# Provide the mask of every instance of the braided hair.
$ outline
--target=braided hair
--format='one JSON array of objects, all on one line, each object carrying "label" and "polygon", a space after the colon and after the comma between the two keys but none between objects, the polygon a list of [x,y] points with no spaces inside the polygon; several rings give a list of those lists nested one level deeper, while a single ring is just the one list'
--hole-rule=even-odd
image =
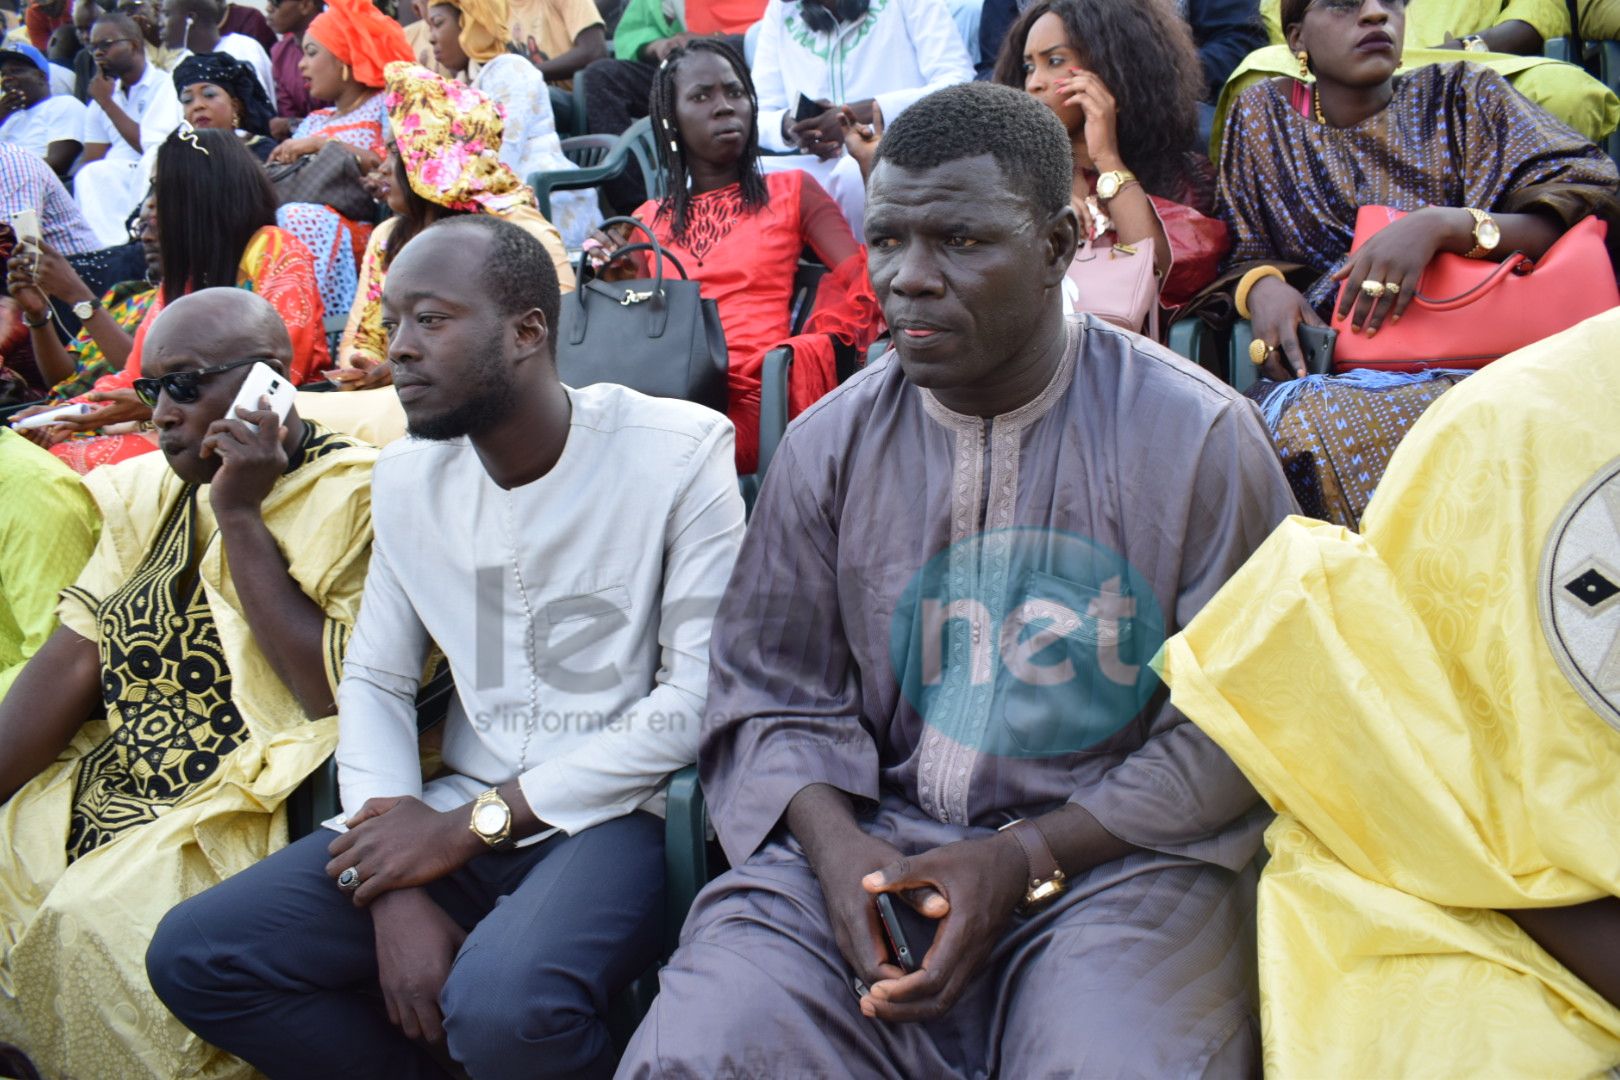
[{"label": "braided hair", "polygon": [[748,139],[738,165],[743,207],[747,212],[762,209],[768,204],[768,192],[759,163],[758,97],[746,64],[734,49],[718,39],[700,38],[672,50],[657,69],[650,99],[650,118],[659,165],[669,177],[669,192],[659,205],[654,221],[667,215],[672,218],[672,237],[677,243],[685,240],[691,196],[685,144],[681,137],[676,112],[676,76],[682,60],[696,53],[705,52],[717,55],[729,65],[746,90],[751,108],[751,115]]}]

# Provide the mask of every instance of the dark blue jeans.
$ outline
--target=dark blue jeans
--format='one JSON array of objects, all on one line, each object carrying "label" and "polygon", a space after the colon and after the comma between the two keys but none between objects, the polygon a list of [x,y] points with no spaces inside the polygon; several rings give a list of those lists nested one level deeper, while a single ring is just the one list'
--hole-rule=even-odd
[{"label": "dark blue jeans", "polygon": [[[604,1019],[610,999],[656,961],[661,941],[664,882],[663,822],[640,811],[567,837],[560,835],[514,852],[485,854],[428,889],[447,914],[469,932],[440,997],[449,1053],[472,1077],[611,1077],[615,1056]],[[433,1057],[390,1023],[379,991],[372,921],[324,873],[333,832],[322,829],[172,910],[161,922],[147,954],[148,975],[159,997],[193,1032],[272,1077],[435,1077],[445,1075]]]}]

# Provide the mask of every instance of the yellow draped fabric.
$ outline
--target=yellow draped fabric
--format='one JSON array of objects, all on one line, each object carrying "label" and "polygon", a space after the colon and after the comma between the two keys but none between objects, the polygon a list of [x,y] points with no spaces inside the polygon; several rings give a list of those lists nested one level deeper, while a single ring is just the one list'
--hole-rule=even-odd
[{"label": "yellow draped fabric", "polygon": [[10,428],[0,428],[0,701],[27,661],[56,630],[56,593],[79,573],[94,547],[101,523],[93,501],[72,470]]},{"label": "yellow draped fabric", "polygon": [[1620,371],[1612,358],[1620,311],[1614,311],[1500,361],[1453,389],[1425,414],[1398,449],[1363,521],[1363,535],[1299,518],[1289,519],[1160,656],[1174,703],[1231,754],[1279,816],[1270,831],[1258,906],[1266,1072],[1279,1077],[1590,1076],[1620,1064],[1620,1014],[1495,909],[1573,905],[1620,893],[1620,557]]},{"label": "yellow draped fabric", "polygon": [[[1406,46],[1417,48],[1434,47],[1451,38],[1477,33],[1509,21],[1522,21],[1531,26],[1545,39],[1570,34],[1569,10],[1565,0],[1423,0],[1408,5],[1404,14]],[[1262,0],[1260,7],[1263,22],[1273,45],[1285,42],[1280,21],[1280,0]]]},{"label": "yellow draped fabric", "polygon": [[[202,544],[199,573],[232,679],[233,699],[252,736],[222,760],[216,772],[151,822],[139,826],[68,864],[66,843],[79,761],[109,736],[106,720],[87,724],[57,761],[0,808],[0,841],[9,855],[0,865],[0,1039],[22,1046],[47,1076],[84,1079],[251,1076],[247,1066],[198,1040],[167,1012],[148,986],[144,953],[159,919],[176,904],[250,865],[287,842],[283,801],[335,747],[336,718],[307,722],[299,704],[256,645],[230,576],[203,487],[197,496]],[[319,430],[305,463],[279,481],[263,505],[263,519],[289,561],[289,574],[326,615],[326,669],[335,691],[343,644],[357,616],[370,552],[370,477],[375,449]],[[99,636],[98,620],[75,596],[108,597],[137,569],[186,488],[157,453],[94,471],[84,479],[104,517],[96,551],[58,612],[64,625],[93,641]]]}]

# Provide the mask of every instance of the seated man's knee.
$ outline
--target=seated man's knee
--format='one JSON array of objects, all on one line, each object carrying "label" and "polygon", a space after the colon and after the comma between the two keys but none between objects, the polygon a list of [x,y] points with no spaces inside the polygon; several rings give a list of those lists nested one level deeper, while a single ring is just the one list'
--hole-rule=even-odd
[{"label": "seated man's knee", "polygon": [[184,1022],[194,1015],[200,1002],[223,989],[219,970],[213,961],[214,951],[191,916],[188,901],[169,911],[160,922],[147,949],[145,959],[148,979],[155,993],[168,1009]]},{"label": "seated man's knee", "polygon": [[534,1077],[538,1063],[544,1063],[540,1075],[572,1075],[583,1071],[609,1051],[608,1035],[588,988],[578,976],[533,956],[508,956],[474,946],[457,959],[440,998],[448,1047],[452,1057],[474,1077]]}]

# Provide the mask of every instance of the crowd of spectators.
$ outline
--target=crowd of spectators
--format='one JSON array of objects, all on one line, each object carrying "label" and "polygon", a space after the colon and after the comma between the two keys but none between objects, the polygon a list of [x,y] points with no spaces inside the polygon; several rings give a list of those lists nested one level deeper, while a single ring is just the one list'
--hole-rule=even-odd
[{"label": "crowd of spectators", "polygon": [[[461,0],[0,0],[0,947],[0,1056],[49,1077],[373,1075],[1593,1075],[1620,1066],[1620,871],[1613,769],[1620,764],[1620,168],[1620,1],[1603,0]],[[695,765],[702,787],[692,849],[729,868],[672,916],[670,778]],[[653,391],[706,361],[723,367],[723,409]]]}]

